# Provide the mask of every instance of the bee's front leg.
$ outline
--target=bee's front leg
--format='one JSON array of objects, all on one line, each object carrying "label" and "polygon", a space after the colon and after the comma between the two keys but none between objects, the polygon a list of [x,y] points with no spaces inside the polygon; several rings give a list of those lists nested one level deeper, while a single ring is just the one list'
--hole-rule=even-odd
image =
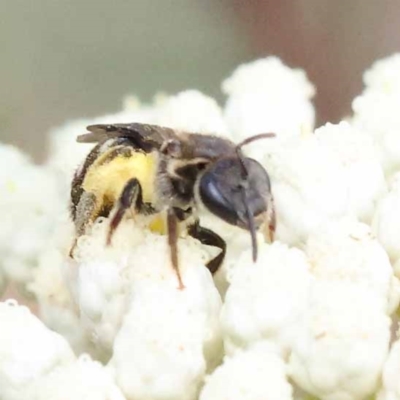
[{"label": "bee's front leg", "polygon": [[274,240],[275,233],[276,227],[276,214],[273,197],[270,195],[267,200],[267,209],[266,218],[265,220],[263,232],[265,240],[268,243],[272,243]]},{"label": "bee's front leg", "polygon": [[172,266],[176,272],[179,283],[179,289],[184,289],[184,287],[180,273],[179,269],[178,252],[177,242],[178,238],[178,220],[174,208],[169,208],[167,214],[167,224],[168,242],[170,249],[170,253]]},{"label": "bee's front leg", "polygon": [[207,263],[207,267],[213,275],[217,272],[223,261],[225,257],[226,251],[226,244],[224,240],[218,235],[214,232],[206,228],[200,226],[197,220],[193,225],[189,226],[188,230],[188,234],[194,238],[199,240],[203,244],[212,246],[220,248],[221,252]]}]

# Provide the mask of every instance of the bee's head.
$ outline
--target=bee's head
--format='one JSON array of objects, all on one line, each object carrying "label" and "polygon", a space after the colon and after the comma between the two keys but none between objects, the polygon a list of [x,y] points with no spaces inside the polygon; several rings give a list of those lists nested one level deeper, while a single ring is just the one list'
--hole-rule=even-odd
[{"label": "bee's head", "polygon": [[255,160],[238,155],[233,155],[219,159],[208,167],[202,175],[200,179],[198,189],[200,198],[205,207],[213,214],[230,224],[235,225],[247,230],[251,233],[253,250],[253,260],[255,261],[257,257],[256,232],[260,225],[266,221],[266,216],[268,204],[267,200],[270,195],[270,182],[269,177],[265,169]]}]

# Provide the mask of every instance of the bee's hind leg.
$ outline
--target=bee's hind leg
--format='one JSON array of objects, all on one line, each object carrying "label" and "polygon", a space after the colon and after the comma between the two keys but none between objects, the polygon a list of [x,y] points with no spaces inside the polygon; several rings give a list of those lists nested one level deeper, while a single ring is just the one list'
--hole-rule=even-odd
[{"label": "bee's hind leg", "polygon": [[69,256],[72,257],[78,241],[79,237],[85,234],[86,228],[89,224],[95,220],[98,216],[96,211],[98,208],[96,196],[92,193],[88,192],[83,192],[77,205],[74,219],[76,235],[73,243],[71,247],[69,252]]},{"label": "bee's hind leg", "polygon": [[133,205],[136,211],[139,211],[143,205],[142,194],[142,189],[139,181],[135,178],[128,180],[118,200],[114,214],[112,215],[107,236],[107,245],[111,245],[112,236],[122,220],[127,210]]},{"label": "bee's hind leg", "polygon": [[222,250],[218,255],[209,261],[206,266],[210,271],[213,275],[217,272],[223,261],[225,257],[226,251],[226,244],[224,240],[218,235],[214,232],[206,228],[201,227],[198,221],[194,224],[188,227],[188,234],[194,238],[199,240],[203,244],[217,247]]}]

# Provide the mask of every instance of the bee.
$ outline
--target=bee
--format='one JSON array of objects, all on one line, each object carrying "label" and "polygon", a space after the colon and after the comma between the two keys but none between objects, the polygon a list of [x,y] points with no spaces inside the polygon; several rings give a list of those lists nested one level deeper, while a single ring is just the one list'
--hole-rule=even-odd
[{"label": "bee", "polygon": [[272,241],[275,229],[275,214],[269,176],[264,168],[256,160],[246,157],[242,152],[243,146],[256,140],[276,136],[270,133],[256,135],[236,144],[227,139],[212,135],[192,133],[154,125],[133,123],[125,124],[92,125],[87,127],[88,133],[78,136],[77,141],[83,143],[97,143],[74,175],[71,190],[71,215],[75,225],[76,241],[99,216],[110,217],[106,244],[111,242],[114,233],[127,211],[148,215],[166,212],[166,229],[172,266],[176,272],[180,288],[184,288],[179,271],[177,240],[179,235],[179,224],[184,222],[188,234],[206,245],[215,246],[222,251],[207,263],[207,268],[214,274],[223,262],[226,252],[226,242],[212,230],[200,226],[199,209],[204,208],[227,223],[249,231],[251,239],[253,262],[257,260],[257,248],[256,231],[262,228],[266,241]]}]

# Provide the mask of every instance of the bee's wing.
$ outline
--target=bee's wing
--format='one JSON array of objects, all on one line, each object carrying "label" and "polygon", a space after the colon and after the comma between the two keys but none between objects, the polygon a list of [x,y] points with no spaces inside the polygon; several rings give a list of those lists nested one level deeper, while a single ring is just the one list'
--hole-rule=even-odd
[{"label": "bee's wing", "polygon": [[127,124],[105,124],[91,125],[87,127],[88,133],[78,136],[77,141],[81,143],[94,143],[103,141],[112,138],[122,137],[129,138],[141,147],[144,145],[159,149],[165,141],[172,138],[176,138],[176,132],[172,129],[155,125],[144,124],[140,123],[131,123]]}]

